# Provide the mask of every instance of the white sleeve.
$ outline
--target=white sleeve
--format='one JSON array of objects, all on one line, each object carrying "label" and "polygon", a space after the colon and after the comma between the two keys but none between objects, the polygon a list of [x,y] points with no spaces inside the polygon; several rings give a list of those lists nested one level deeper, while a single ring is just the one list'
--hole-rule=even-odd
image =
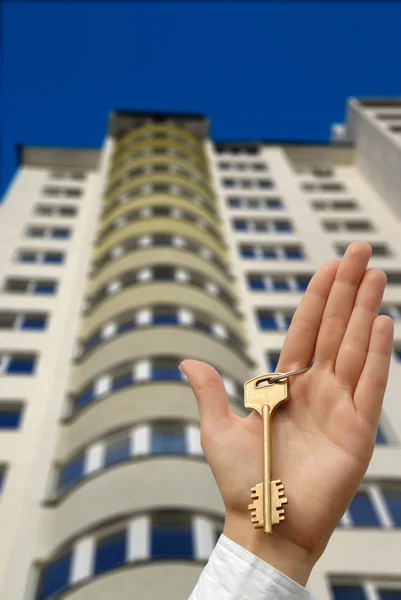
[{"label": "white sleeve", "polygon": [[313,600],[312,595],[303,587],[264,561],[222,534],[198,580],[197,584],[188,600]]}]

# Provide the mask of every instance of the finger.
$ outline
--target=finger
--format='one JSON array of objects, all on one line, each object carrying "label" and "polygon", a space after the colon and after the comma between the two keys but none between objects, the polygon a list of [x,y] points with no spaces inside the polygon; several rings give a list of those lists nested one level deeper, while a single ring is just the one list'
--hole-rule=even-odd
[{"label": "finger", "polygon": [[353,310],[344,336],[340,347],[335,365],[335,373],[341,383],[346,386],[354,393],[357,384],[364,365],[369,346],[372,324],[378,313],[381,303],[386,283],[386,276],[384,272],[378,269],[369,269],[365,272],[360,286],[358,290]]},{"label": "finger", "polygon": [[377,428],[383,401],[384,394],[387,383],[392,350],[394,331],[394,324],[391,318],[384,315],[375,318],[371,332],[367,357],[354,394],[354,402],[356,410],[363,418]]},{"label": "finger", "polygon": [[357,241],[349,245],[338,268],[323,315],[317,339],[314,364],[329,364],[333,367],[352,312],[357,291],[371,255],[371,247],[369,243]]},{"label": "finger", "polygon": [[223,381],[217,371],[205,362],[189,359],[182,362],[179,366],[180,370],[186,375],[196,398],[203,432],[219,429],[228,424],[230,418],[234,414],[229,402]]},{"label": "finger", "polygon": [[298,307],[295,312],[284,342],[277,368],[277,373],[306,366],[311,363],[322,316],[340,261],[336,259],[330,259],[321,265],[310,281],[306,291]]}]

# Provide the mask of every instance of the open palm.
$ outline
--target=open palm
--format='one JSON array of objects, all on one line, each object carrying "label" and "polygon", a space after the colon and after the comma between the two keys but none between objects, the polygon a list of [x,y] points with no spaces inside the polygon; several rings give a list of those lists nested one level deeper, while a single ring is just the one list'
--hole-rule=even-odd
[{"label": "open palm", "polygon": [[[373,451],[379,417],[386,385],[392,348],[393,322],[388,316],[378,316],[386,281],[385,273],[377,269],[367,269],[372,247],[364,242],[355,242],[349,246],[341,262],[335,259],[325,262],[313,277],[293,319],[284,343],[277,369],[279,373],[307,366],[315,359],[310,371],[289,378],[289,401],[277,409],[272,421],[273,478],[282,480],[288,500],[285,510],[285,521],[274,528],[274,535],[305,551],[317,560],[323,551],[332,532],[354,495],[365,473]],[[262,481],[263,458],[262,453],[263,424],[260,415],[253,410],[245,419],[236,415],[229,404],[221,378],[213,368],[199,361],[187,360],[180,366],[188,378],[197,398],[201,422],[201,439],[203,448],[225,504],[227,514],[253,527],[248,509],[251,487]],[[258,530],[258,535],[264,537],[263,530]]]}]

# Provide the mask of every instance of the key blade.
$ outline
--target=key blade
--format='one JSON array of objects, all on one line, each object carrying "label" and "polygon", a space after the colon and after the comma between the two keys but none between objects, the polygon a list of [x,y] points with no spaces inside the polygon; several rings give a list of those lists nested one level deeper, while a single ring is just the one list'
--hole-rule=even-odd
[{"label": "key blade", "polygon": [[253,524],[255,529],[264,528],[263,503],[263,483],[258,483],[255,487],[251,488],[251,497],[254,501],[248,505],[248,509],[251,514],[251,521]]},{"label": "key blade", "polygon": [[244,406],[247,408],[257,410],[261,416],[262,414],[262,406],[268,404],[271,413],[280,404],[288,400],[288,383],[287,379],[280,380],[271,384],[260,387],[259,384],[265,381],[270,376],[279,374],[277,373],[270,373],[256,377],[244,383]]},{"label": "key blade", "polygon": [[271,482],[271,510],[272,524],[277,526],[280,522],[285,520],[285,517],[283,505],[288,503],[287,498],[283,495],[285,494],[284,487],[281,480],[275,480]]}]

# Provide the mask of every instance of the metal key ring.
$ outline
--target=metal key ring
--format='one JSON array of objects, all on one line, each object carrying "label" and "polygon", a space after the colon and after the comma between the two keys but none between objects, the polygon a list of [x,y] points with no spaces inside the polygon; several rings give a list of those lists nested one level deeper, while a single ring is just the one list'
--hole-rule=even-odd
[{"label": "metal key ring", "polygon": [[293,370],[289,372],[273,376],[268,378],[269,383],[277,381],[283,379],[292,375],[303,373],[311,368],[313,364],[313,359],[311,363],[308,367],[306,367],[299,369]]}]

